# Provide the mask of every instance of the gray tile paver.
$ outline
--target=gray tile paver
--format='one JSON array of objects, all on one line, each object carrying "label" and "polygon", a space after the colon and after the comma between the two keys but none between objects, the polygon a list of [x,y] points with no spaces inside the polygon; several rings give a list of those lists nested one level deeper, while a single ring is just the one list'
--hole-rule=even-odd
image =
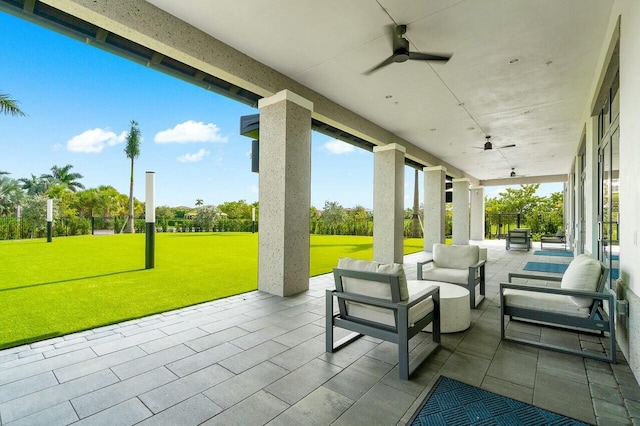
[{"label": "gray tile paver", "polygon": [[119,404],[80,421],[73,425],[80,426],[126,426],[136,424],[153,415],[137,398],[133,398]]},{"label": "gray tile paver", "polygon": [[314,359],[298,369],[292,372],[265,388],[265,390],[282,400],[292,405],[304,397],[318,387],[340,372],[342,368],[318,359]]},{"label": "gray tile paver", "polygon": [[113,384],[70,400],[79,417],[84,418],[111,407],[151,390],[155,389],[167,383],[171,382],[177,378],[174,374],[164,367],[161,367],[156,369]]},{"label": "gray tile paver", "polygon": [[110,369],[122,380],[149,371],[186,357],[195,353],[194,351],[184,345],[178,345],[156,353],[131,360],[113,367]]},{"label": "gray tile paver", "polygon": [[205,331],[195,328],[196,329],[191,329],[164,337],[143,343],[138,345],[141,349],[150,354],[183,343],[205,336],[207,334]]},{"label": "gray tile paver", "polygon": [[183,377],[209,366],[219,362],[241,352],[241,349],[229,343],[225,343],[178,360],[166,365],[168,369],[169,369],[177,375]]},{"label": "gray tile paver", "polygon": [[289,373],[288,371],[268,361],[266,361],[211,388],[203,393],[219,406],[226,409],[234,405]]},{"label": "gray tile paver", "polygon": [[111,353],[100,357],[94,358],[55,370],[54,373],[59,382],[62,383],[123,363],[146,355],[146,353],[138,347],[131,347],[120,351]]},{"label": "gray tile paver", "polygon": [[94,358],[97,356],[91,349],[87,348],[82,350],[52,358],[38,360],[27,364],[16,367],[0,370],[0,385],[32,376],[86,360],[90,358]]},{"label": "gray tile paver", "polygon": [[3,423],[10,422],[48,408],[76,398],[117,382],[117,378],[110,370],[105,370],[68,382],[52,387],[0,404],[0,411]]},{"label": "gray tile paver", "polygon": [[243,336],[249,333],[248,332],[238,327],[233,327],[214,333],[205,335],[206,336],[186,342],[185,345],[198,352],[200,352]]},{"label": "gray tile paver", "polygon": [[283,352],[289,348],[286,346],[272,341],[268,341],[224,360],[219,364],[236,374],[238,374],[270,358]]},{"label": "gray tile paver", "polygon": [[289,405],[263,390],[258,391],[258,392],[227,410],[219,414],[203,424],[203,426],[212,426],[216,425],[225,426],[244,426],[263,425],[290,407]]},{"label": "gray tile paver", "polygon": [[220,413],[222,409],[202,394],[198,394],[171,407],[138,424],[138,426],[173,426],[177,425],[184,426],[194,426],[198,425]]},{"label": "gray tile paver", "polygon": [[70,403],[66,401],[62,403],[19,419],[9,424],[12,426],[61,426],[70,424],[78,420],[78,417]]},{"label": "gray tile paver", "polygon": [[216,364],[156,388],[139,396],[139,397],[146,406],[155,413],[157,413],[208,389],[230,378],[234,374]]},{"label": "gray tile paver", "polygon": [[52,372],[49,371],[44,373],[0,386],[0,404],[53,386],[58,385],[58,381]]},{"label": "gray tile paver", "polygon": [[167,335],[159,330],[154,329],[147,332],[127,337],[117,340],[97,345],[92,347],[96,354],[103,355],[123,349],[161,338]]}]

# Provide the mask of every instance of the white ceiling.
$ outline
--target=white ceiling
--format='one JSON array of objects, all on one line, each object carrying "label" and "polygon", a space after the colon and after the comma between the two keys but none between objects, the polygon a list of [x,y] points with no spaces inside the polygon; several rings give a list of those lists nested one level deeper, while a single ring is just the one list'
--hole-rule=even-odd
[{"label": "white ceiling", "polygon": [[[190,0],[187,4],[170,0],[148,0],[149,2],[364,117],[480,180],[500,179],[508,176],[512,167],[522,176],[544,176],[568,173],[583,126],[580,120],[590,97],[591,84],[599,71],[596,67],[611,9],[612,0],[270,0]],[[392,54],[391,35],[395,24],[408,24],[407,35],[412,51],[454,54],[448,63],[413,61],[390,65],[368,76],[362,74]],[[516,143],[516,148],[481,151],[486,135],[491,135],[495,147]]]}]

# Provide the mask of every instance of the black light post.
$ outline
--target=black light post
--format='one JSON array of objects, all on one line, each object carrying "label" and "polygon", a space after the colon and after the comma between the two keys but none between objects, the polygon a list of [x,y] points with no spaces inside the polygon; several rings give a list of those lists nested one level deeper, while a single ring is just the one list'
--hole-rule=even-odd
[{"label": "black light post", "polygon": [[145,205],[146,235],[145,267],[147,269],[152,269],[155,265],[155,172],[146,171],[146,194]]}]

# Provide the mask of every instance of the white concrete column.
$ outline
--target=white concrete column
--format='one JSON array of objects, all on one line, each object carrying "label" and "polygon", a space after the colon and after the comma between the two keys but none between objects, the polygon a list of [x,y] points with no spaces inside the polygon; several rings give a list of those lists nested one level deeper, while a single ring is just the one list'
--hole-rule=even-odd
[{"label": "white concrete column", "polygon": [[457,179],[453,179],[453,184],[452,229],[453,244],[458,245],[469,245],[469,240],[470,221],[469,212],[469,184],[470,180],[467,178],[459,178]]},{"label": "white concrete column", "polygon": [[424,251],[431,252],[434,244],[445,242],[445,223],[446,211],[445,207],[446,201],[445,195],[446,185],[446,168],[442,166],[435,166],[423,168],[424,175]]},{"label": "white concrete column", "polygon": [[469,236],[471,240],[478,241],[484,240],[485,220],[484,187],[480,186],[470,188],[470,231]]},{"label": "white concrete column", "polygon": [[386,263],[403,263],[403,247],[404,193],[404,159],[406,150],[403,146],[395,144],[374,147],[374,199],[373,204],[374,226],[373,232],[374,240],[373,252],[375,261]]},{"label": "white concrete column", "polygon": [[259,101],[260,116],[259,173],[259,196],[260,210],[258,290],[280,296],[288,296],[308,290],[310,249],[309,230],[311,144],[311,112],[314,106],[311,102],[288,90],[284,90],[268,98],[264,98]]}]

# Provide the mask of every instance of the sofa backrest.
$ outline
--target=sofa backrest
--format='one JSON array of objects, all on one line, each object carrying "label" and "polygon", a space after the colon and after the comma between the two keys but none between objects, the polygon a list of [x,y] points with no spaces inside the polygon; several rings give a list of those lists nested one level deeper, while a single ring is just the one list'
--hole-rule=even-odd
[{"label": "sofa backrest", "polygon": [[435,267],[454,269],[465,269],[478,263],[479,259],[479,247],[474,245],[456,245],[434,244],[433,249],[433,262]]},{"label": "sofa backrest", "polygon": [[[603,271],[601,263],[597,260],[585,254],[581,254],[574,259],[569,265],[562,278],[561,283],[561,288],[566,289],[592,291],[600,291],[599,285]],[[592,298],[570,296],[569,299],[577,306],[585,308],[591,306],[593,302]]]}]

